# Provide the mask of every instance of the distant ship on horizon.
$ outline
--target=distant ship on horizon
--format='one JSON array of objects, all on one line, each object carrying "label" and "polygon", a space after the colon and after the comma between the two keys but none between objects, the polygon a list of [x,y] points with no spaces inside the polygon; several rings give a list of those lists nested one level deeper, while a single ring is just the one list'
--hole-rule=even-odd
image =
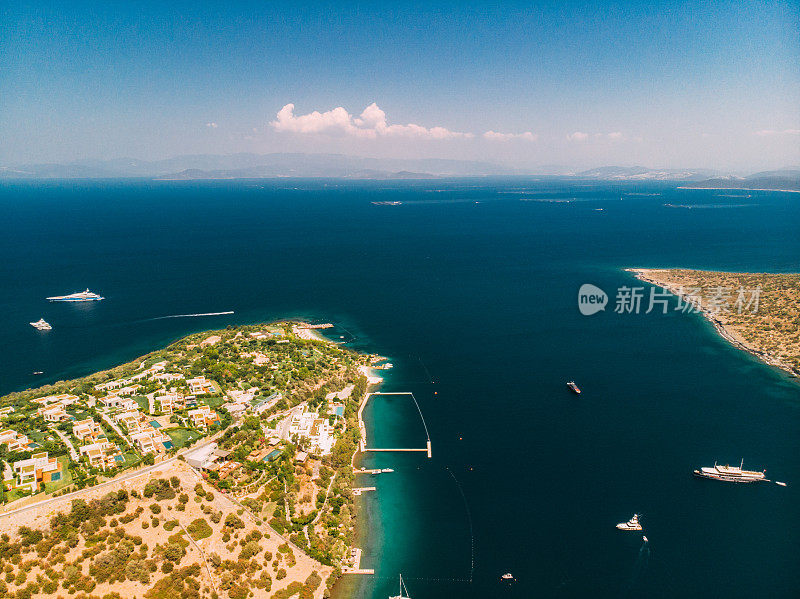
[{"label": "distant ship on horizon", "polygon": [[105,299],[97,294],[92,292],[87,288],[85,291],[73,293],[68,295],[47,297],[46,299],[50,301],[77,302],[99,301]]}]

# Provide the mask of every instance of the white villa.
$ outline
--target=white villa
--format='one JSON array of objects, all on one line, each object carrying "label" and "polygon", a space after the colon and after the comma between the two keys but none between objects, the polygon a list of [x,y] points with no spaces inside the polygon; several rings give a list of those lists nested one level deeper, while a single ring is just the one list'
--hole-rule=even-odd
[{"label": "white villa", "polygon": [[199,428],[207,431],[208,427],[219,422],[219,418],[215,412],[207,405],[202,405],[197,408],[188,412],[188,416],[192,425],[196,428]]},{"label": "white villa", "polygon": [[80,454],[86,457],[91,467],[100,468],[105,471],[110,468],[116,467],[124,461],[122,454],[116,444],[106,441],[99,441],[94,443],[80,447]]},{"label": "white villa", "polygon": [[24,451],[30,449],[30,440],[26,435],[18,434],[15,430],[7,429],[0,432],[0,444],[8,444],[8,451]]},{"label": "white villa", "polygon": [[159,408],[162,413],[167,413],[171,414],[175,411],[185,409],[187,396],[186,398],[182,393],[171,391],[166,393],[163,395],[156,395],[153,400],[159,404]]},{"label": "white villa", "polygon": [[91,444],[96,442],[102,437],[106,437],[100,425],[93,420],[93,418],[89,418],[84,420],[75,422],[73,425],[72,430],[73,435],[82,443],[87,443]]},{"label": "white villa", "polygon": [[18,486],[22,486],[29,485],[32,492],[36,491],[39,482],[51,482],[53,473],[58,472],[60,469],[57,458],[49,458],[47,452],[41,452],[33,455],[30,459],[18,461],[14,463],[14,470],[18,477]]},{"label": "white villa", "polygon": [[213,392],[213,387],[210,382],[204,376],[200,376],[192,379],[188,379],[186,382],[189,387],[190,391],[193,395],[205,394]]},{"label": "white villa", "polygon": [[46,422],[60,422],[68,419],[69,417],[65,410],[64,405],[60,404],[56,404],[42,407],[37,410],[37,414],[43,417]]}]

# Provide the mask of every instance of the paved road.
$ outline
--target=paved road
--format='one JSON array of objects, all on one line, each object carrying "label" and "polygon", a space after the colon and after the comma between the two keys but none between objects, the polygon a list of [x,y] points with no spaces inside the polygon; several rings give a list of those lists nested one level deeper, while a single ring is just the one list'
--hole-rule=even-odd
[{"label": "paved road", "polygon": [[305,407],[306,402],[303,402],[290,409],[275,415],[276,416],[282,419],[276,428],[276,433],[279,438],[283,440],[289,440],[289,429],[292,418],[296,413],[301,413]]},{"label": "paved road", "polygon": [[129,440],[127,435],[125,435],[122,431],[111,419],[107,414],[101,412],[101,418],[110,426],[114,429],[117,434],[125,440],[128,445],[132,447],[131,441]]},{"label": "paved road", "polygon": [[51,429],[65,444],[69,450],[71,459],[76,462],[80,460],[79,456],[73,445],[67,436],[63,432],[56,428]]},{"label": "paved road", "polygon": [[[50,505],[56,502],[61,502],[67,499],[77,499],[82,495],[96,490],[121,484],[121,482],[147,475],[156,470],[163,468],[176,460],[178,456],[188,450],[184,449],[173,457],[153,465],[129,473],[125,473],[115,478],[97,485],[76,491],[54,498],[44,500],[6,512],[0,512],[0,519],[11,515],[18,514]],[[199,449],[217,440],[219,433],[207,439],[202,443],[191,446],[191,450]]]}]

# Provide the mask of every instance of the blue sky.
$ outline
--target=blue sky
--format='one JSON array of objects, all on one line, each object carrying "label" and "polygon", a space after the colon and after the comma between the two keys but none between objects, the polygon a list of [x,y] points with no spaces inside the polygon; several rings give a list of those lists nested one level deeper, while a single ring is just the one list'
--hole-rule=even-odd
[{"label": "blue sky", "polygon": [[262,3],[9,3],[0,22],[0,164],[129,156],[151,159],[186,153],[321,151],[377,156],[431,156],[489,160],[522,166],[552,164],[585,167],[607,164],[642,164],[658,167],[709,167],[750,170],[800,164],[800,4],[796,2],[715,2],[579,3],[575,2],[438,4]]}]

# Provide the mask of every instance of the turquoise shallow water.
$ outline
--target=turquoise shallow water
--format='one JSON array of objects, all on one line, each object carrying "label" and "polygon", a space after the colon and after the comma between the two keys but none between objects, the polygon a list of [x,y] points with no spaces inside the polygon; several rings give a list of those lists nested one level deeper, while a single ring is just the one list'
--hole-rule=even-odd
[{"label": "turquoise shallow water", "polygon": [[[433,441],[433,456],[375,454],[364,463],[396,469],[373,480],[379,491],[361,498],[371,534],[363,540],[365,565],[376,567],[376,575],[341,586],[341,596],[387,597],[402,572],[413,597],[636,597],[796,597],[800,592],[798,532],[800,528],[800,388],[785,375],[732,348],[699,316],[678,314],[620,315],[608,310],[587,318],[576,310],[577,288],[588,281],[613,294],[620,285],[637,283],[622,269],[631,266],[679,266],[733,270],[800,271],[800,201],[792,194],[752,192],[746,200],[718,197],[714,191],[681,191],[667,184],[608,185],[589,182],[505,180],[353,183],[322,181],[162,182],[125,181],[2,184],[0,202],[6,222],[0,241],[0,305],[4,360],[0,376],[2,393],[35,383],[30,371],[43,370],[42,382],[80,375],[130,359],[192,331],[291,316],[333,321],[351,346],[388,355],[396,367],[388,372],[384,390],[415,392]],[[419,416],[400,402],[376,402],[366,416],[377,443],[419,443]],[[692,468],[742,459],[791,484],[736,487],[692,479]],[[48,304],[43,297],[88,287],[108,298],[85,306]],[[650,543],[613,529],[635,511],[642,513]],[[153,319],[164,316],[230,310],[236,314],[216,317]],[[43,316],[55,328],[42,335],[26,324]],[[585,392],[578,400],[566,391],[564,382],[574,378]],[[520,198],[579,198],[569,203],[524,201]],[[501,585],[499,575],[510,570],[517,578],[515,585]],[[705,209],[669,208],[666,203],[713,207]],[[375,206],[372,201],[396,201],[402,206]]]}]

